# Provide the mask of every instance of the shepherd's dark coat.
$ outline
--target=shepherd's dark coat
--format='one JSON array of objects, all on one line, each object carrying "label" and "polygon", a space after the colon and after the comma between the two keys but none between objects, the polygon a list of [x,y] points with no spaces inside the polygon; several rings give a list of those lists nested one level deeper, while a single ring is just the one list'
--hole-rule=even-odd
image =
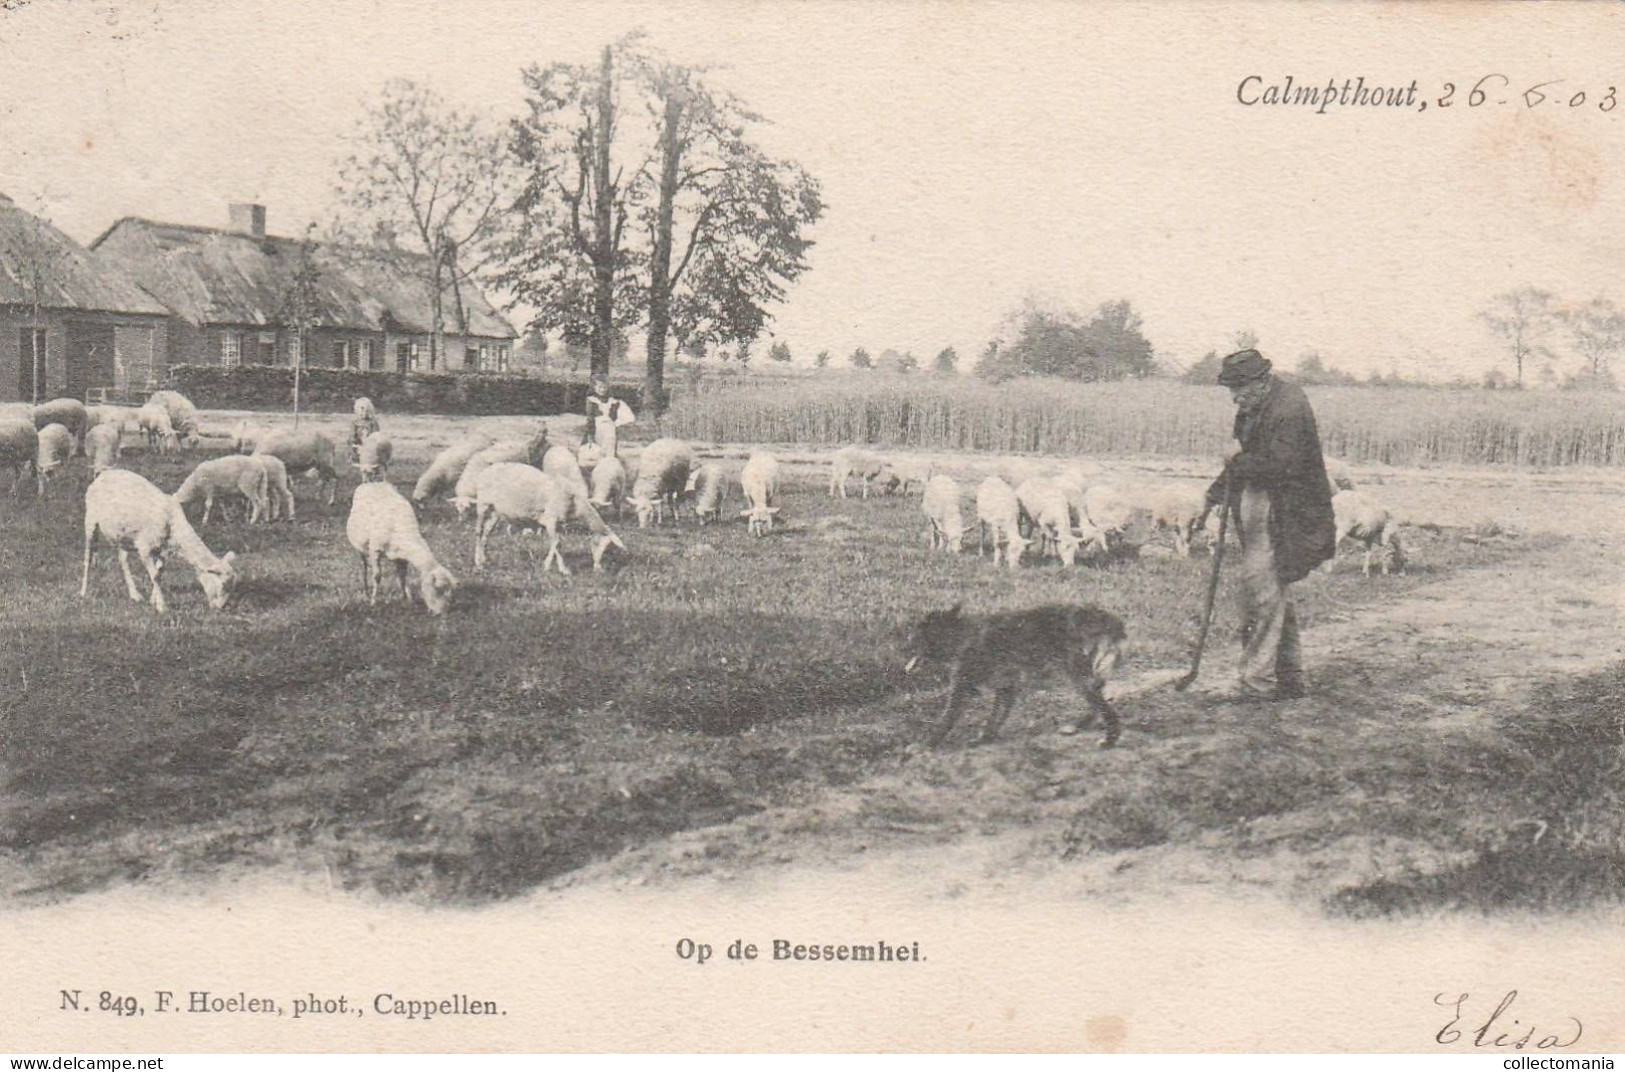
[{"label": "shepherd's dark coat", "polygon": [[[1321,563],[1335,556],[1336,534],[1331,494],[1315,417],[1303,389],[1297,385],[1272,376],[1269,389],[1257,408],[1249,413],[1237,413],[1233,434],[1243,448],[1227,469],[1239,486],[1248,485],[1266,490],[1270,500],[1270,533],[1277,575],[1283,584],[1301,579]],[[1224,502],[1223,477],[1208,490],[1209,502]]]}]

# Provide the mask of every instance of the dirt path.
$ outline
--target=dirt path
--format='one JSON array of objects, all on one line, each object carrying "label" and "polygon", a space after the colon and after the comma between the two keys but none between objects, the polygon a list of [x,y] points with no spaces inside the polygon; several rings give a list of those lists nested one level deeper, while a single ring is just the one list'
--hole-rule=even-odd
[{"label": "dirt path", "polygon": [[[1484,741],[1498,720],[1538,705],[1567,681],[1625,657],[1625,551],[1610,539],[1589,535],[1535,551],[1515,565],[1464,571],[1374,608],[1352,609],[1304,636],[1315,696],[1265,709],[1217,703],[1211,690],[1225,686],[1234,652],[1218,652],[1200,693],[1184,697],[1162,690],[1125,701],[1125,746],[1108,753],[1046,731],[1070,698],[1056,693],[1029,698],[997,744],[913,757],[880,774],[724,825],[689,832],[578,872],[555,887],[580,891],[635,887],[766,897],[833,879],[844,890],[884,890],[906,903],[1092,897],[1126,901],[1200,893],[1204,887],[1312,902],[1354,885],[1445,866],[1446,855],[1424,841],[1379,834],[1358,816],[1383,808],[1382,793],[1355,780],[1329,789],[1316,780],[1346,775],[1348,764],[1322,756],[1405,751],[1407,740],[1442,749]],[[1191,799],[1189,785],[1247,784],[1254,769],[1259,793],[1283,793],[1282,802]],[[1236,822],[1211,819],[1215,815],[1242,814]]]}]

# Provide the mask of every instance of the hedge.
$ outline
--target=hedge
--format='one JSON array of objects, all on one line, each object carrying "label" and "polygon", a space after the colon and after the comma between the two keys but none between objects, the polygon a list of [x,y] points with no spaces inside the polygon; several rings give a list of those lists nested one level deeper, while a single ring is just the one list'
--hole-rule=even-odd
[{"label": "hedge", "polygon": [[[589,387],[583,383],[483,374],[409,373],[322,368],[308,368],[301,371],[300,406],[306,412],[349,412],[356,397],[368,396],[380,409],[400,413],[466,414],[551,414],[581,411]],[[181,392],[199,407],[215,409],[290,410],[293,402],[293,370],[287,367],[251,365],[229,368],[220,366],[176,365],[169,368],[167,387]],[[611,384],[611,394],[642,411],[642,392],[636,386]]]}]

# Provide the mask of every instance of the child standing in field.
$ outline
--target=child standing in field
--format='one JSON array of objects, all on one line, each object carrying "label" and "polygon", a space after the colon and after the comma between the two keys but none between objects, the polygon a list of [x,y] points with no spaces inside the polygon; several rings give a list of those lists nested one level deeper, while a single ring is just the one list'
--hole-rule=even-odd
[{"label": "child standing in field", "polygon": [[614,457],[617,452],[618,427],[635,423],[635,415],[627,404],[610,396],[608,380],[602,376],[593,376],[591,382],[591,387],[585,403],[584,414],[586,420],[581,444],[595,443],[603,457]]},{"label": "child standing in field", "polygon": [[358,462],[360,454],[360,446],[367,436],[379,430],[380,426],[373,403],[366,397],[360,397],[354,400],[352,426],[350,440],[350,458],[353,463]]}]

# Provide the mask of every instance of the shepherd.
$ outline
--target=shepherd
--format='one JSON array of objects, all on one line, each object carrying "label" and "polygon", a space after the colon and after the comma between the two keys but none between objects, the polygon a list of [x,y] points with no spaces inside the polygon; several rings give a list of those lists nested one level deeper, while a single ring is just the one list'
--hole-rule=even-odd
[{"label": "shepherd", "polygon": [[1303,388],[1272,375],[1270,362],[1255,349],[1244,349],[1224,357],[1217,383],[1228,388],[1237,407],[1232,442],[1224,454],[1224,472],[1207,491],[1208,508],[1233,504],[1242,548],[1242,651],[1239,698],[1248,701],[1287,700],[1305,695],[1298,631],[1288,587],[1335,554],[1335,521],[1316,420]]},{"label": "shepherd", "polygon": [[630,406],[618,399],[611,397],[607,377],[596,375],[591,378],[590,391],[586,399],[584,410],[586,420],[581,444],[595,443],[602,457],[616,457],[618,428],[635,423],[635,416]]}]

